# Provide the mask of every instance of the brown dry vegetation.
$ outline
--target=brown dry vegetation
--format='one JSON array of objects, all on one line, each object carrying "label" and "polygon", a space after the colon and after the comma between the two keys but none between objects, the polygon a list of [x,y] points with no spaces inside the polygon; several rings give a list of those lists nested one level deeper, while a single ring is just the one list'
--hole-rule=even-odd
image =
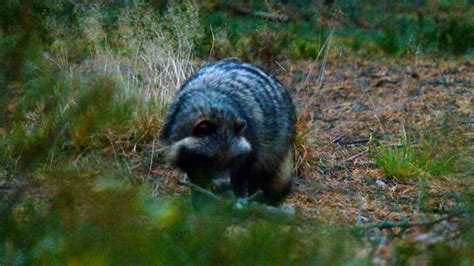
[{"label": "brown dry vegetation", "polygon": [[[363,222],[388,219],[393,220],[416,217],[417,213],[417,195],[420,189],[417,185],[417,180],[399,180],[390,178],[377,168],[367,152],[377,137],[388,145],[400,143],[404,130],[417,131],[427,131],[438,126],[446,119],[452,126],[453,144],[466,145],[470,133],[470,116],[472,112],[472,84],[474,69],[470,63],[453,64],[449,63],[439,66],[434,62],[427,61],[399,64],[395,66],[394,62],[371,62],[360,60],[341,62],[334,61],[327,67],[325,84],[318,98],[310,97],[313,93],[312,86],[304,87],[300,80],[289,80],[300,96],[309,100],[309,104],[300,107],[300,114],[310,117],[312,130],[310,138],[317,144],[308,149],[314,154],[306,155],[313,160],[312,170],[298,180],[297,193],[291,201],[300,206],[312,208],[314,211],[335,210],[341,221],[356,222],[358,213],[362,212]],[[442,179],[430,178],[426,188],[430,195],[456,193],[460,188],[455,185],[460,181],[453,176]],[[436,206],[442,209],[448,208],[451,202],[447,201],[445,206]],[[293,75],[297,76],[300,70],[295,70]],[[383,181],[377,185],[376,180]]]}]

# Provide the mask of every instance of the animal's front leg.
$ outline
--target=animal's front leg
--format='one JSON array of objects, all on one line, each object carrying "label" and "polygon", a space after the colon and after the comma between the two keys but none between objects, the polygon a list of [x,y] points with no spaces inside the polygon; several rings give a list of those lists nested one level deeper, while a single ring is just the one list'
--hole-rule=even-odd
[{"label": "animal's front leg", "polygon": [[237,199],[244,198],[247,196],[248,188],[248,178],[244,174],[240,174],[236,173],[231,177],[231,181],[232,189],[234,194]]}]

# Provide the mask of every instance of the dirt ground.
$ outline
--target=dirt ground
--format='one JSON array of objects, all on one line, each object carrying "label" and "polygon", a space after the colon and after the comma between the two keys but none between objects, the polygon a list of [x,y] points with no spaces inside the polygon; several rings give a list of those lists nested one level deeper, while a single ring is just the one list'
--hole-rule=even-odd
[{"label": "dirt ground", "polygon": [[[314,151],[308,151],[316,160],[315,166],[308,166],[303,176],[296,180],[295,192],[289,201],[309,215],[328,212],[332,214],[337,221],[352,222],[369,222],[387,219],[396,221],[404,219],[417,219],[419,214],[420,183],[416,180],[399,180],[386,177],[381,169],[370,159],[367,151],[372,142],[371,138],[379,138],[387,145],[398,145],[401,141],[401,137],[408,132],[426,131],[443,121],[452,122],[451,126],[460,128],[462,138],[472,138],[472,122],[474,75],[474,66],[469,61],[461,62],[438,63],[433,61],[401,62],[352,61],[340,63],[329,62],[324,73],[324,82],[310,63],[300,65],[297,69],[290,69],[290,75],[278,74],[280,80],[296,89],[295,97],[301,114],[311,121],[311,137],[315,140]],[[457,204],[450,198],[462,189],[462,181],[454,177],[447,177],[443,179],[430,178],[426,188],[435,206],[430,206],[440,212],[446,211]]]},{"label": "dirt ground", "polygon": [[[403,180],[387,176],[371,157],[368,150],[376,145],[401,145],[405,136],[415,136],[409,142],[420,142],[420,138],[427,137],[443,125],[456,132],[453,136],[466,140],[472,140],[474,71],[473,62],[466,61],[446,62],[441,63],[434,60],[388,61],[370,61],[362,60],[339,60],[327,61],[323,78],[319,72],[320,65],[310,62],[282,63],[271,71],[282,83],[291,88],[300,118],[299,126],[305,133],[305,142],[296,146],[299,160],[296,164],[293,192],[286,202],[294,206],[299,213],[311,220],[340,224],[350,224],[364,226],[389,221],[394,223],[404,221],[414,224],[442,220],[429,228],[414,226],[394,230],[399,234],[403,232],[405,241],[433,242],[456,238],[461,217],[445,215],[460,208],[459,197],[466,185],[466,179],[454,175],[441,178],[423,174],[420,178]],[[376,230],[368,239],[378,238],[379,244],[372,251],[375,263],[378,257],[382,261],[390,257],[390,245],[399,240],[393,230]],[[186,188],[175,187],[180,174],[156,169],[154,174],[164,177],[154,183],[156,193],[174,191],[183,192]],[[460,147],[463,153],[472,153],[472,146]]]}]

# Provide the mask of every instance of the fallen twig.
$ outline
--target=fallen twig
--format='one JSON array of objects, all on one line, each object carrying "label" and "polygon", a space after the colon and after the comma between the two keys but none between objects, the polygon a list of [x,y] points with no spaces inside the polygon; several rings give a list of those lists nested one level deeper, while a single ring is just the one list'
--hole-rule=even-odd
[{"label": "fallen twig", "polygon": [[154,136],[152,146],[152,150],[150,158],[150,165],[147,175],[148,180],[150,178],[150,174],[152,170],[153,166],[153,161],[155,150],[155,144],[156,136]]},{"label": "fallen twig", "polygon": [[346,162],[351,161],[360,156],[367,154],[369,150],[367,149],[365,150],[363,150],[363,151],[353,155],[347,158],[340,163],[341,164],[345,163]]},{"label": "fallen twig", "polygon": [[372,138],[364,138],[366,137],[352,140],[344,140],[343,138],[337,139],[333,142],[336,143],[337,143],[341,145],[359,145],[368,143],[371,139]]},{"label": "fallen twig", "polygon": [[410,222],[406,220],[398,222],[390,221],[384,221],[379,223],[362,225],[357,227],[366,228],[376,228],[380,229],[399,228],[405,229],[411,227],[428,227],[449,219],[458,216],[465,214],[465,210],[459,210],[449,214],[432,221],[420,222]]},{"label": "fallen twig", "polygon": [[368,154],[369,150],[370,149],[366,149],[349,157],[337,163],[334,167],[336,168],[343,167],[345,163],[349,162],[357,158],[358,157],[362,156],[366,154]]},{"label": "fallen twig", "polygon": [[203,194],[208,196],[213,199],[218,201],[222,201],[223,199],[223,198],[206,189],[185,180],[180,180],[179,179],[178,184],[181,185],[189,187],[195,191],[196,191]]},{"label": "fallen twig", "polygon": [[[238,211],[250,212],[261,215],[265,216],[291,218],[294,216],[294,211],[293,207],[283,205],[279,207],[270,206],[256,201],[263,193],[260,189],[258,191],[248,197],[244,199],[244,203],[237,201],[233,206],[240,206],[234,209]],[[178,184],[188,187],[195,191],[203,194],[217,201],[225,201],[227,200],[202,187],[198,185],[192,183],[185,180],[179,180]]]},{"label": "fallen twig", "polygon": [[282,22],[286,22],[290,19],[287,15],[275,13],[271,13],[262,11],[252,10],[253,9],[243,7],[228,3],[222,3],[225,7],[229,8],[240,14],[245,15],[253,16],[254,17],[272,20]]},{"label": "fallen twig", "polygon": [[248,202],[251,202],[256,200],[257,198],[263,194],[263,191],[261,190],[259,190],[247,198]]},{"label": "fallen twig", "polygon": [[[180,185],[186,186],[198,192],[206,195],[210,197],[215,200],[216,200],[220,201],[225,199],[217,195],[211,191],[200,186],[192,183],[185,180],[179,180],[178,183]],[[260,190],[258,190],[258,191],[251,195],[247,198],[246,199],[249,203],[256,200],[256,199],[264,193]]]},{"label": "fallen twig", "polygon": [[[342,160],[335,165],[335,167],[340,167],[344,165],[344,164],[353,160],[357,158],[366,154],[368,154],[369,150],[368,148],[364,150],[353,155],[347,158]],[[398,148],[404,146],[408,144],[400,143],[394,143],[392,144],[387,144],[381,145],[379,144],[375,146],[378,146],[389,147]],[[416,142],[412,143],[415,144],[416,144]],[[370,140],[369,141],[370,143]]]}]

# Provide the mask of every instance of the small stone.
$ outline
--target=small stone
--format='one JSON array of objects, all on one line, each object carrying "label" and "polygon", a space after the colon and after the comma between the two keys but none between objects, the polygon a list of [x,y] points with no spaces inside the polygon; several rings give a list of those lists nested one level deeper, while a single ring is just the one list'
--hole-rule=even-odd
[{"label": "small stone", "polygon": [[376,180],[376,185],[380,187],[385,187],[386,185],[386,183],[385,182],[380,180]]}]

